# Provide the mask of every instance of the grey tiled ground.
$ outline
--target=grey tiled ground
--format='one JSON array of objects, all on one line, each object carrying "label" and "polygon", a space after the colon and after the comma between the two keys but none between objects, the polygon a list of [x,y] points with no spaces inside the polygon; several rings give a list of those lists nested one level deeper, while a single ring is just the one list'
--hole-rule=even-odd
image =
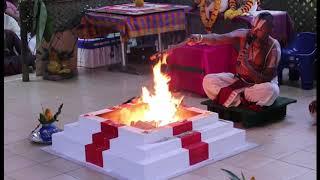
[{"label": "grey tiled ground", "polygon": [[[62,99],[65,105],[58,126],[62,128],[64,124],[76,121],[79,114],[88,112],[115,105],[141,93],[141,86],[151,84],[151,75],[145,75],[139,76],[120,73],[108,72],[105,68],[90,70],[79,69],[79,77],[61,82],[45,81],[31,74],[31,82],[22,82],[19,76],[4,77],[4,149],[5,173],[4,178],[10,180],[35,180],[39,179],[62,180],[104,180],[114,179],[80,166],[71,162],[40,151],[40,147],[29,143],[27,136],[37,124],[37,118],[42,105],[56,108]],[[316,98],[316,90],[305,91],[295,87],[281,86],[281,95],[298,99],[298,103],[288,106],[288,115],[284,121],[266,126],[247,130],[247,139],[262,144],[259,147],[199,169],[174,179],[189,180],[193,179],[210,180],[217,180],[226,179],[225,175],[219,168],[225,168],[238,173],[243,172],[247,177],[255,176],[257,180],[312,180],[316,179],[316,126],[311,125],[310,116],[308,112],[308,104]],[[200,103],[204,99],[184,92],[187,105],[193,106],[205,109]]]}]

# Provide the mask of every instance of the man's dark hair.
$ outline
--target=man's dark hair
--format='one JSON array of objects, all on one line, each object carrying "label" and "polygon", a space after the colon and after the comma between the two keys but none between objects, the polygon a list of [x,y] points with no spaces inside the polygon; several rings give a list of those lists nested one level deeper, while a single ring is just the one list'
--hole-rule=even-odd
[{"label": "man's dark hair", "polygon": [[258,15],[258,19],[262,20],[266,20],[266,21],[270,27],[273,27],[273,17],[271,13],[267,12],[263,12]]}]

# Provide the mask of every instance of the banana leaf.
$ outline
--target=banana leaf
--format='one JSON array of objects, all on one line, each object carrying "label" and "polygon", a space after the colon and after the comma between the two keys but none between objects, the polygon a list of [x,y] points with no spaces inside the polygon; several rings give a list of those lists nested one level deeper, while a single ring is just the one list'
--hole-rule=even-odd
[{"label": "banana leaf", "polygon": [[61,112],[62,106],[63,108],[63,102],[59,107],[57,112],[55,114],[53,118],[55,121],[58,121],[57,116],[58,118],[58,116]]},{"label": "banana leaf", "polygon": [[43,38],[44,36],[45,41],[49,42],[52,36],[54,28],[53,24],[53,20],[51,16],[47,16],[47,20],[44,33]]},{"label": "banana leaf", "polygon": [[46,124],[47,122],[45,117],[41,112],[39,116],[41,116],[39,118],[39,122],[42,124]]},{"label": "banana leaf", "polygon": [[230,180],[241,180],[239,177],[230,171],[225,169],[220,169],[226,172],[230,177]]},{"label": "banana leaf", "polygon": [[33,22],[32,29],[33,33],[36,33],[37,29],[36,31],[37,25],[37,19],[39,16],[39,11],[40,13],[39,8],[39,0],[34,0],[34,4],[33,9],[34,7],[33,12]]},{"label": "banana leaf", "polygon": [[243,172],[241,172],[242,180],[245,180],[245,176],[244,178]]},{"label": "banana leaf", "polygon": [[40,10],[38,18],[37,16],[37,20],[36,37],[36,46],[38,49],[42,41],[46,25],[47,19],[47,10],[45,5],[43,1],[41,0],[39,0],[40,4],[40,8],[39,10]]}]

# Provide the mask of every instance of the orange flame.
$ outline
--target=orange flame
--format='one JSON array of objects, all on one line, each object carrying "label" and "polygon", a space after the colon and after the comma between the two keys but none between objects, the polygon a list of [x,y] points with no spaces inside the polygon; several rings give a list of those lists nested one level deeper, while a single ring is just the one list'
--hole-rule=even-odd
[{"label": "orange flame", "polygon": [[142,88],[142,102],[147,104],[148,107],[144,114],[144,121],[156,121],[159,126],[162,126],[175,121],[177,121],[180,119],[176,115],[177,110],[183,98],[184,97],[178,98],[174,97],[169,90],[168,83],[170,81],[170,77],[162,73],[161,72],[161,65],[166,64],[167,54],[164,54],[163,58],[155,65],[153,69],[154,81],[154,92],[153,94],[145,87]]},{"label": "orange flame", "polygon": [[101,115],[102,117],[113,120],[119,123],[134,126],[138,124],[143,124],[139,127],[145,126],[144,125],[148,126],[157,127],[166,125],[172,122],[176,122],[195,115],[194,111],[193,113],[181,108],[180,104],[182,101],[183,97],[174,97],[169,90],[168,83],[170,81],[170,77],[166,75],[161,72],[161,65],[166,63],[167,53],[162,58],[153,68],[153,78],[154,82],[153,93],[149,91],[146,87],[142,87],[142,95],[140,99],[136,100],[133,104],[127,107],[122,107],[116,110]]}]

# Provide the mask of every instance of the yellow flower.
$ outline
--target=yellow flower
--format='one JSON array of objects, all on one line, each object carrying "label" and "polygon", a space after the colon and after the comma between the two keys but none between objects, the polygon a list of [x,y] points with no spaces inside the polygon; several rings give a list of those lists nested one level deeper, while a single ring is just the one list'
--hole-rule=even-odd
[{"label": "yellow flower", "polygon": [[229,10],[225,11],[224,16],[225,19],[231,19],[231,15],[233,14],[235,10],[233,9],[227,9]]},{"label": "yellow flower", "polygon": [[50,121],[53,117],[52,113],[51,113],[50,109],[47,108],[45,111],[45,117],[47,121]]},{"label": "yellow flower", "polygon": [[243,13],[241,9],[237,9],[239,10],[236,10],[234,14],[236,16],[234,17],[242,15]]},{"label": "yellow flower", "polygon": [[236,17],[242,15],[242,13],[241,9],[234,10],[230,9],[226,11],[224,15],[224,17],[230,19],[231,20]]}]

